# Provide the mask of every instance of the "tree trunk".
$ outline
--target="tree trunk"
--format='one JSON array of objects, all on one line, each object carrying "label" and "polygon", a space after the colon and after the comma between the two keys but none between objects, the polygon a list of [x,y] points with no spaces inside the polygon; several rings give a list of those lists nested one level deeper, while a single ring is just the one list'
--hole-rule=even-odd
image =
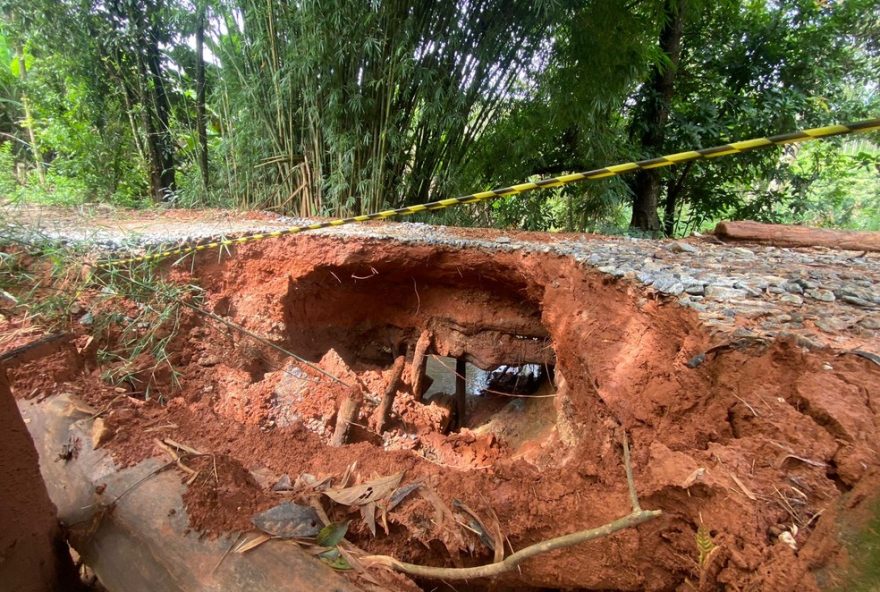
[{"label": "tree trunk", "polygon": [[23,126],[27,131],[32,154],[34,158],[40,184],[43,187],[46,183],[46,177],[42,155],[37,142],[33,128],[34,122],[28,96],[26,91],[27,75],[27,71],[23,49],[20,44],[15,48],[19,66],[19,78],[22,84],[21,102],[24,110],[24,119]]},{"label": "tree trunk", "polygon": [[138,81],[139,101],[142,107],[140,111],[142,124],[144,128],[145,141],[147,156],[150,190],[153,201],[160,202],[164,200],[165,191],[163,191],[162,172],[163,167],[161,153],[161,147],[158,140],[158,135],[149,99],[148,79],[142,58],[138,57],[139,74]]},{"label": "tree trunk", "polygon": [[764,224],[752,221],[724,221],[717,224],[714,232],[715,236],[727,241],[744,241],[786,247],[811,247],[818,246],[832,249],[860,251],[880,252],[880,232],[836,230],[793,225]]},{"label": "tree trunk", "polygon": [[[669,63],[656,65],[651,77],[642,90],[638,111],[632,125],[632,130],[640,130],[640,141],[644,154],[655,156],[662,149],[678,65],[680,60],[685,0],[666,0],[663,12],[665,21],[660,33],[659,42],[660,48],[667,58]],[[656,168],[637,172],[631,184],[634,196],[631,227],[649,231],[659,231],[661,227],[657,209],[661,185],[660,173]]]},{"label": "tree trunk", "polygon": [[663,224],[664,224],[664,232],[667,237],[673,237],[675,229],[675,213],[679,196],[683,190],[684,184],[693,165],[693,161],[686,163],[683,171],[674,185],[668,188],[665,203],[665,208]]},{"label": "tree trunk", "polygon": [[197,56],[196,71],[196,121],[199,149],[198,160],[204,188],[206,192],[209,184],[208,153],[205,114],[205,98],[206,93],[204,51],[205,11],[204,0],[199,0],[198,7],[196,38],[196,52]]},{"label": "tree trunk", "polygon": [[159,32],[153,21],[154,17],[152,13],[158,11],[159,6],[146,2],[144,8],[135,3],[128,4],[129,20],[135,24],[138,34],[137,61],[144,125],[150,164],[150,180],[152,199],[157,202],[170,201],[176,190],[173,142],[169,124],[170,105],[163,81],[159,43]]},{"label": "tree trunk", "polygon": [[146,57],[155,109],[156,127],[155,131],[161,166],[160,176],[161,186],[161,201],[169,201],[176,190],[174,151],[173,143],[169,123],[170,105],[162,77],[161,62],[161,57],[158,45],[157,35],[153,32],[148,38],[147,53]]}]

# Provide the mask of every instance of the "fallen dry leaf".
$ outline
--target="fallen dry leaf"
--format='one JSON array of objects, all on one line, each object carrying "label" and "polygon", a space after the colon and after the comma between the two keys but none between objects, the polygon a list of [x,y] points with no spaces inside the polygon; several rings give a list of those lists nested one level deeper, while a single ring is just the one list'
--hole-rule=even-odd
[{"label": "fallen dry leaf", "polygon": [[459,524],[456,520],[451,510],[430,486],[425,485],[419,488],[420,495],[435,508],[435,513],[434,522],[438,529],[440,538],[450,555],[455,556],[459,549],[465,548],[465,542],[459,529]]},{"label": "fallen dry leaf", "polygon": [[360,512],[361,516],[374,538],[376,535],[376,520],[375,516],[376,512],[376,502],[371,502],[360,506]]},{"label": "fallen dry leaf", "polygon": [[387,505],[387,512],[392,510],[403,501],[413,492],[423,484],[419,481],[404,486],[398,487],[391,495]]},{"label": "fallen dry leaf", "polygon": [[270,535],[264,533],[260,533],[252,538],[244,541],[236,546],[233,550],[234,553],[242,554],[259,546],[266,542],[272,538]]},{"label": "fallen dry leaf", "polygon": [[758,499],[752,492],[734,473],[730,472],[729,474],[742,491],[750,500],[755,501]]},{"label": "fallen dry leaf", "polygon": [[305,506],[289,502],[285,502],[254,516],[252,522],[258,529],[270,535],[282,538],[311,538],[316,536],[321,529],[321,522],[316,510],[309,506]]},{"label": "fallen dry leaf", "polygon": [[402,479],[404,473],[402,472],[389,476],[383,477],[354,486],[343,488],[330,488],[322,492],[334,501],[343,505],[352,506],[358,506],[367,504],[382,499],[390,494],[399,484]]},{"label": "fallen dry leaf", "polygon": [[469,507],[463,502],[457,499],[453,499],[453,507],[457,509],[467,516],[468,520],[467,528],[476,534],[482,543],[491,550],[495,551],[495,542],[490,534],[488,529],[478,515]]}]

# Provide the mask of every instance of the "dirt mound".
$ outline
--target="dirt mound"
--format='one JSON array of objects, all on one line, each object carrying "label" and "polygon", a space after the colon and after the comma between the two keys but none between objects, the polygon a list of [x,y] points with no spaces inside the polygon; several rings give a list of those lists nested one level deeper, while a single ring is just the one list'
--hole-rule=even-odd
[{"label": "dirt mound", "polygon": [[[619,447],[621,426],[631,435],[636,485],[645,508],[664,510],[663,517],[608,539],[545,555],[503,578],[496,589],[519,587],[628,590],[715,589],[816,589],[817,575],[830,567],[822,550],[836,544],[828,516],[847,492],[877,482],[880,367],[863,357],[826,351],[807,351],[789,339],[773,342],[741,340],[699,357],[715,345],[692,310],[555,254],[412,245],[376,240],[302,236],[243,248],[232,259],[201,258],[192,270],[172,269],[170,278],[202,285],[207,308],[310,360],[320,371],[297,362],[232,330],[189,314],[170,346],[180,386],[158,384],[163,399],[144,402],[101,386],[98,370],[53,388],[72,388],[98,408],[107,407],[108,445],[119,460],[135,461],[156,453],[153,439],[160,435],[218,455],[218,469],[206,466],[186,497],[192,527],[211,532],[249,528],[250,517],[284,499],[270,487],[284,475],[340,478],[354,462],[360,480],[405,471],[404,483],[423,482],[449,507],[458,499],[480,515],[495,515],[513,550],[564,533],[603,524],[630,511]],[[412,387],[415,342],[425,333],[430,335],[428,354],[457,357],[487,371],[505,365],[537,364],[547,368],[548,382],[533,397],[469,396],[467,418],[461,430],[444,433],[452,407],[441,398],[424,400]],[[425,497],[413,496],[388,513],[389,529],[374,536],[356,519],[348,535],[361,548],[415,563],[462,566],[491,562],[492,553],[474,534],[435,521],[436,507]],[[365,395],[347,446],[328,447],[342,397],[356,383]],[[373,431],[371,420],[400,354],[409,360],[384,432]],[[50,384],[25,366],[12,376],[19,397]]]}]

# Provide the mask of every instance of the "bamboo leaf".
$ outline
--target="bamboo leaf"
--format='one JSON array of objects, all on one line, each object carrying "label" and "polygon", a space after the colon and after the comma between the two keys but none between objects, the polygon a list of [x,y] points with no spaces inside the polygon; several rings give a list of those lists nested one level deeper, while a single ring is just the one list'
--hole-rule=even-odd
[{"label": "bamboo leaf", "polygon": [[343,521],[329,524],[322,528],[317,535],[316,540],[316,544],[323,547],[335,547],[345,536],[349,527],[350,521]]}]

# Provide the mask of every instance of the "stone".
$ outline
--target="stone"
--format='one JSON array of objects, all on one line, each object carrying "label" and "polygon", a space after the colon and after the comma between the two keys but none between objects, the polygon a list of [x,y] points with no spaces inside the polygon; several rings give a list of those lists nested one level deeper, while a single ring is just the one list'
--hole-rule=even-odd
[{"label": "stone", "polygon": [[210,354],[204,354],[197,360],[197,364],[204,367],[208,367],[215,366],[221,363],[222,359],[218,355]]},{"label": "stone", "polygon": [[681,294],[684,290],[684,285],[673,277],[667,276],[662,276],[655,279],[653,283],[653,287],[660,292],[667,294],[676,295]]},{"label": "stone", "polygon": [[855,306],[864,307],[872,307],[873,303],[867,301],[857,297],[844,294],[840,298],[842,301]]},{"label": "stone", "polygon": [[677,241],[668,245],[667,248],[670,251],[676,253],[699,253],[699,249],[693,245],[686,242]]},{"label": "stone", "polygon": [[741,258],[748,259],[752,259],[756,258],[756,254],[752,251],[746,248],[742,247],[737,247],[730,249],[730,252],[737,255]]},{"label": "stone", "polygon": [[806,295],[816,300],[827,302],[831,302],[835,301],[835,297],[833,293],[829,290],[820,288],[812,288],[807,290],[806,291]]},{"label": "stone", "polygon": [[105,422],[104,418],[98,418],[93,422],[91,435],[92,447],[93,449],[97,449],[107,442],[113,434]]},{"label": "stone", "polygon": [[754,287],[747,284],[743,282],[738,281],[734,284],[734,288],[738,289],[743,290],[753,297],[759,297],[762,293],[759,287]]},{"label": "stone", "polygon": [[638,281],[646,285],[650,285],[654,283],[655,279],[653,275],[645,271],[641,271],[635,274]]},{"label": "stone", "polygon": [[700,313],[704,313],[708,310],[707,306],[701,303],[692,301],[683,301],[682,305],[690,308]]},{"label": "stone", "polygon": [[799,306],[803,305],[803,298],[796,294],[790,294],[786,293],[781,296],[779,300],[784,303]]},{"label": "stone", "polygon": [[795,282],[788,282],[782,286],[787,292],[795,294],[803,294],[804,290],[802,286]]},{"label": "stone", "polygon": [[715,285],[710,285],[705,288],[704,291],[706,297],[716,300],[728,300],[738,298],[743,298],[747,296],[747,292],[745,290]]},{"label": "stone", "polygon": [[827,333],[834,333],[845,330],[849,324],[845,321],[841,319],[832,317],[825,317],[816,321],[815,324],[818,328]]},{"label": "stone", "polygon": [[866,317],[858,321],[858,325],[864,328],[874,330],[880,330],[880,316],[869,316],[871,317]]}]

